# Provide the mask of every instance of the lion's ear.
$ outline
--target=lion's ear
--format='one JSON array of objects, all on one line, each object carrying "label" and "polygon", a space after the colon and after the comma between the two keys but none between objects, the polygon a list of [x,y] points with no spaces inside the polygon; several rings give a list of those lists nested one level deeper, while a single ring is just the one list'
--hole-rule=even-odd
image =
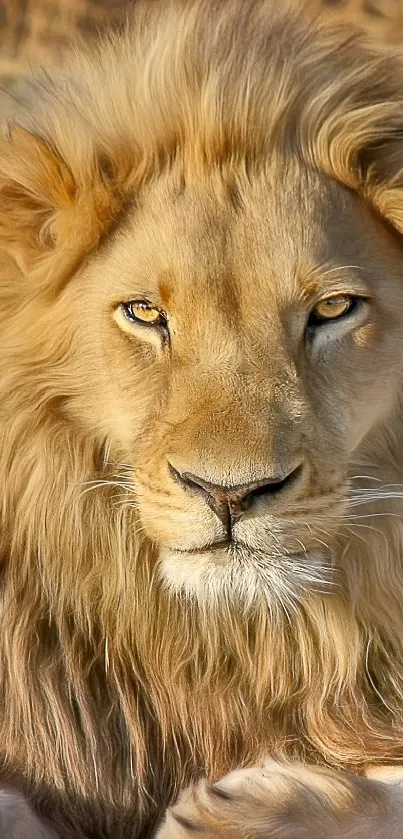
[{"label": "lion's ear", "polygon": [[23,271],[27,271],[45,257],[60,249],[69,254],[73,262],[97,245],[99,240],[113,220],[118,210],[118,199],[95,159],[87,167],[84,175],[79,171],[74,173],[67,163],[49,143],[18,125],[11,127],[8,134],[0,139],[0,250],[12,256]]}]

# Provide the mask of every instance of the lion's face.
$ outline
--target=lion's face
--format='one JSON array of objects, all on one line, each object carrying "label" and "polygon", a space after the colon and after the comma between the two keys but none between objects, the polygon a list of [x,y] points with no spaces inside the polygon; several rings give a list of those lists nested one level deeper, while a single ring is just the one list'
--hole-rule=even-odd
[{"label": "lion's face", "polygon": [[251,595],[261,586],[289,592],[325,578],[331,563],[332,543],[346,505],[349,475],[358,445],[391,409],[397,380],[396,337],[402,338],[397,310],[403,305],[402,271],[394,237],[356,195],[322,176],[309,174],[300,168],[287,174],[287,185],[277,172],[249,180],[211,176],[185,185],[170,175],[144,190],[119,232],[68,285],[57,306],[65,322],[67,305],[73,325],[70,371],[76,388],[81,375],[82,388],[70,396],[69,412],[109,442],[114,472],[130,485],[127,500],[138,507],[139,526],[159,548],[163,574],[171,586],[205,593],[233,588]]}]

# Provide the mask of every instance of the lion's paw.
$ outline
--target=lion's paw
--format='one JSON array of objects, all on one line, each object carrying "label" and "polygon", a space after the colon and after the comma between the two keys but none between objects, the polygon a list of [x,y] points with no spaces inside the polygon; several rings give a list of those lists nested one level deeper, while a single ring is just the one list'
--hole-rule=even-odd
[{"label": "lion's paw", "polygon": [[[299,824],[292,812],[293,798],[290,787],[290,779],[283,767],[271,760],[261,768],[238,769],[232,772],[215,784],[209,784],[205,780],[185,790],[181,795],[176,805],[168,810],[165,821],[158,835],[158,839],[194,839],[199,832],[206,839],[220,837],[227,839],[247,836],[255,839],[287,836],[287,839],[299,839],[306,836],[304,825]],[[286,833],[282,832],[282,827],[287,829]]]},{"label": "lion's paw", "polygon": [[[164,823],[157,835],[157,839],[194,839],[199,834],[205,839],[276,839],[343,839],[358,838],[395,839],[396,815],[386,787],[361,778],[330,770],[307,767],[297,764],[285,765],[269,760],[261,768],[242,769],[234,771],[213,785],[203,781],[188,788],[181,795],[176,805],[168,810]],[[386,814],[390,803],[390,826]]]}]

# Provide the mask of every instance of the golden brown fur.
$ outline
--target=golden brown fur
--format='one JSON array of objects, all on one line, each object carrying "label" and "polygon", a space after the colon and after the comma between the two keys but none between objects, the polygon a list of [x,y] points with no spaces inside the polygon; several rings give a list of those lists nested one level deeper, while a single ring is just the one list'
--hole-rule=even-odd
[{"label": "golden brown fur", "polygon": [[[106,839],[148,836],[179,791],[202,774],[215,781],[234,768],[258,766],[266,757],[329,766],[324,775],[295,764],[260,784],[256,800],[240,785],[228,815],[223,794],[189,814],[209,825],[211,835],[247,835],[305,836],[368,836],[368,817],[375,837],[398,837],[403,816],[398,792],[388,785],[333,771],[341,769],[362,774],[371,767],[403,763],[403,596],[401,503],[403,283],[401,232],[403,228],[403,65],[399,56],[372,54],[359,37],[301,22],[292,12],[278,14],[266,0],[191,0],[139,4],[127,34],[102,44],[96,54],[79,54],[69,74],[32,81],[32,97],[0,143],[0,416],[0,553],[2,560],[0,739],[3,771],[66,836]],[[218,519],[204,501],[184,491],[167,472],[167,457],[178,470],[201,474],[214,483],[243,484],[304,461],[301,476],[285,502],[281,496],[238,525],[243,544],[211,553],[204,548],[222,537]],[[340,291],[370,294],[374,302],[365,318],[330,344],[319,339],[309,352],[302,345],[303,324],[316,298]],[[118,305],[135,297],[150,297],[170,313],[171,347],[144,327],[130,331]],[[166,836],[187,834],[183,820],[167,820]],[[326,788],[317,813],[310,805],[316,782]]]}]

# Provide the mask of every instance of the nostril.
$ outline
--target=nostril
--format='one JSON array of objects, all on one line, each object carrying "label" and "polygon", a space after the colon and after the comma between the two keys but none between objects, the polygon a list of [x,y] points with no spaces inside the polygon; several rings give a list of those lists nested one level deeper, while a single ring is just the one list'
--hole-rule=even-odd
[{"label": "nostril", "polygon": [[243,500],[250,503],[262,496],[279,494],[284,489],[289,487],[299,476],[302,470],[302,466],[300,465],[287,475],[258,483],[248,491],[247,490]]},{"label": "nostril", "polygon": [[213,484],[200,477],[188,472],[179,472],[168,460],[168,468],[172,478],[185,489],[195,494],[201,495],[206,502],[223,524],[226,531],[230,535],[231,517],[227,495],[228,489],[223,486]]},{"label": "nostril", "polygon": [[287,474],[277,478],[272,478],[268,479],[231,490],[228,494],[228,501],[231,515],[233,519],[238,518],[245,512],[257,501],[261,498],[278,495],[296,481],[302,471],[302,465],[300,465]]},{"label": "nostril", "polygon": [[185,482],[181,473],[168,461],[167,462],[168,466],[168,470],[172,478],[178,483],[182,485],[185,483]]},{"label": "nostril", "polygon": [[168,467],[171,477],[184,488],[195,492],[204,493],[208,493],[211,485],[199,477],[188,472],[181,472],[178,470],[168,461]]},{"label": "nostril", "polygon": [[220,501],[222,502],[226,493],[226,487],[213,484],[198,476],[186,471],[180,473],[168,460],[168,467],[172,478],[184,488],[198,494],[202,495],[211,506],[216,497],[220,496]]}]

